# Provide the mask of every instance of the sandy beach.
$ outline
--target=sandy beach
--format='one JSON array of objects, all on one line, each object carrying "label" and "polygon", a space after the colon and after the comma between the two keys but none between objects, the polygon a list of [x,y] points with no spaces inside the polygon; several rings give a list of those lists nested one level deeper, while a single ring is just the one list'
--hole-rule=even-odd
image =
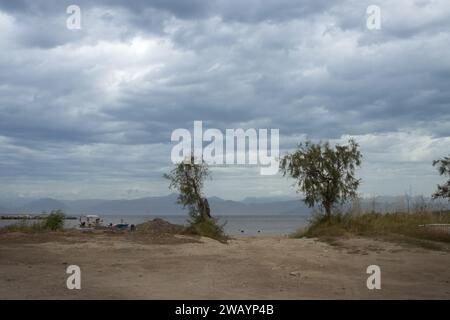
[{"label": "sandy beach", "polygon": [[[38,234],[8,233],[0,234],[0,299],[232,299],[352,299],[409,298],[450,299],[450,255],[444,251],[434,251],[421,248],[362,238],[342,240],[338,246],[311,239],[292,239],[284,237],[240,237],[223,244],[211,239],[176,235],[172,237],[155,239],[144,236],[115,234],[83,234],[73,232]],[[380,265],[382,286],[381,290],[368,290],[366,286],[366,267],[373,264]],[[82,290],[69,290],[66,286],[66,269],[68,265],[77,265],[81,268]]]}]

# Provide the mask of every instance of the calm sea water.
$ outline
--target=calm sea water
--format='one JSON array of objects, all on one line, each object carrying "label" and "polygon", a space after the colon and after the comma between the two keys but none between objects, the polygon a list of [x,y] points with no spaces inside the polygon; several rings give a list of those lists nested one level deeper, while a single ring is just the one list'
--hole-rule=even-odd
[{"label": "calm sea water", "polygon": [[[307,217],[299,215],[228,215],[226,216],[218,216],[220,223],[225,223],[224,228],[227,234],[232,235],[286,235],[291,233],[304,226],[307,222]],[[122,222],[132,224],[138,224],[156,218],[161,218],[175,224],[187,224],[187,216],[141,215],[102,215],[103,225],[113,224]],[[66,220],[65,227],[73,227],[78,226],[78,220]],[[0,227],[12,224],[17,223],[17,220],[0,220]]]}]

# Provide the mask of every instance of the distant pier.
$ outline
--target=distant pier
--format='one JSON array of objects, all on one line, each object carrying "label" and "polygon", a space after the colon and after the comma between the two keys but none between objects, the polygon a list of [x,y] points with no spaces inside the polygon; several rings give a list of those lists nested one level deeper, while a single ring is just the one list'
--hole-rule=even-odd
[{"label": "distant pier", "polygon": [[[35,215],[31,214],[0,214],[0,220],[39,220],[44,219],[49,215],[47,214],[39,214]],[[65,219],[68,220],[76,220],[79,218],[75,216],[66,216]]]}]

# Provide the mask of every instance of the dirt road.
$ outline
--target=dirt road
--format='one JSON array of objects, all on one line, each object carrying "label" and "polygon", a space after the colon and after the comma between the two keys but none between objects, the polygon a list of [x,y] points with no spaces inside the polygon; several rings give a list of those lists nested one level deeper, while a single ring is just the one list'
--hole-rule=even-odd
[{"label": "dirt road", "polygon": [[[346,299],[417,298],[450,299],[450,253],[441,251],[434,251],[366,239],[352,239],[343,241],[341,246],[333,246],[311,239],[292,239],[280,237],[241,237],[224,244],[205,238],[193,238],[178,236],[170,244],[158,243],[146,239],[104,234],[88,235],[74,234],[32,235],[12,233],[0,235],[0,299],[24,298],[29,299],[133,299],[269,299],[342,298]],[[366,286],[366,267],[374,264],[381,267],[381,290],[368,290]],[[66,286],[66,269],[68,265],[78,265],[81,269],[81,290],[69,290]]]}]

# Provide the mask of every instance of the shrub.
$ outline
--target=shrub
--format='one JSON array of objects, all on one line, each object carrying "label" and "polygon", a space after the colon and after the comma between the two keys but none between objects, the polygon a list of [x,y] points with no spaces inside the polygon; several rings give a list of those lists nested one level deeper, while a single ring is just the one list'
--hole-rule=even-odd
[{"label": "shrub", "polygon": [[197,219],[191,222],[190,226],[186,227],[185,233],[198,235],[211,238],[219,241],[225,243],[227,242],[228,238],[224,231],[224,224],[220,225],[216,219]]},{"label": "shrub", "polygon": [[61,230],[63,229],[65,220],[65,214],[61,210],[57,210],[55,211],[51,211],[51,213],[44,219],[43,224],[43,229],[48,230],[54,231]]}]

